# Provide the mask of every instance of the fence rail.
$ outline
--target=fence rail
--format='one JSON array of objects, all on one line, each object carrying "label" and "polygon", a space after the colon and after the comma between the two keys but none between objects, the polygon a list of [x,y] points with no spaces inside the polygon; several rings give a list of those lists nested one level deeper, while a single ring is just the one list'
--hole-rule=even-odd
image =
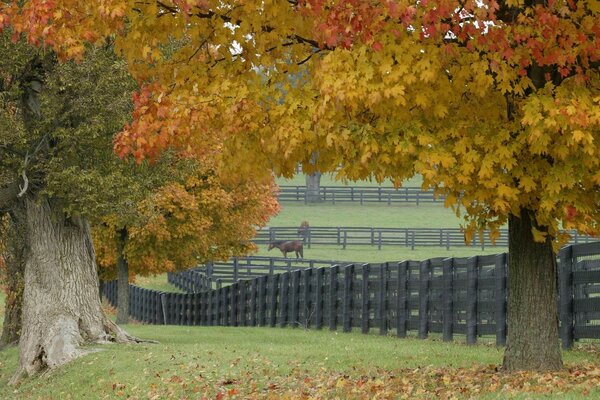
[{"label": "fence rail", "polygon": [[[398,189],[391,187],[353,186],[321,186],[319,189],[319,197],[322,201],[335,203],[350,202],[357,202],[361,204],[368,203],[385,203],[389,205],[401,203],[419,205],[423,203],[444,203],[445,197],[443,196],[435,197],[432,191],[424,191],[418,187],[403,187]],[[283,202],[288,201],[306,201],[306,194],[307,190],[306,186],[301,186],[281,185],[279,188],[278,199]]]},{"label": "fence rail", "polygon": [[[409,331],[417,332],[419,338],[426,338],[431,332],[441,333],[444,340],[452,340],[455,334],[465,335],[467,343],[475,343],[481,335],[495,335],[497,345],[504,345],[506,340],[507,258],[506,254],[463,258],[435,258],[420,262],[408,261],[373,264],[356,264],[325,266],[314,265],[279,273],[273,268],[270,274],[244,279],[239,274],[233,284],[213,289],[204,285],[211,280],[206,278],[195,286],[203,288],[199,293],[165,293],[132,286],[130,292],[130,313],[133,318],[148,323],[159,324],[241,326],[286,326],[349,331],[357,329],[366,334],[376,327],[382,335],[394,330],[397,337],[405,337]],[[560,331],[563,347],[569,348],[576,339],[600,337],[600,242],[568,246],[561,250],[559,257],[559,299]],[[116,281],[106,283],[103,293],[111,304],[116,305]],[[197,271],[190,276],[205,274]]]},{"label": "fence rail", "polygon": [[[508,247],[508,229],[501,229],[499,238],[493,244],[489,238],[489,234],[486,230],[482,237],[475,235],[472,241],[468,246],[465,242],[464,232],[459,228],[392,228],[370,227],[322,227],[317,226],[308,228],[290,227],[266,227],[258,230],[254,242],[258,244],[265,244],[278,240],[302,240],[309,249],[313,245],[335,245],[343,248],[360,245],[375,246],[379,249],[388,246],[398,246],[411,248],[436,246],[448,248],[454,247],[478,247],[483,250],[487,247]],[[568,231],[571,235],[571,244],[575,244],[592,242],[598,240],[589,236],[580,234],[575,231]]]}]

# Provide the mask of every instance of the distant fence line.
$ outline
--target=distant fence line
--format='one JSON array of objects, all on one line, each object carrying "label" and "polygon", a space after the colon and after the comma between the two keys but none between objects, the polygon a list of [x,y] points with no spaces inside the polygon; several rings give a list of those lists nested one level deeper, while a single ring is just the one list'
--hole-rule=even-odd
[{"label": "distant fence line", "polygon": [[[508,247],[508,229],[500,229],[500,235],[493,244],[489,238],[489,234],[486,230],[481,238],[475,234],[472,241],[468,246],[465,242],[464,232],[459,228],[392,228],[370,227],[315,227],[305,228],[301,233],[298,227],[266,227],[259,230],[253,241],[257,244],[267,244],[272,241],[281,240],[302,240],[309,249],[313,245],[333,245],[340,246],[344,249],[349,246],[365,245],[375,246],[379,249],[385,246],[398,246],[411,248],[436,246],[448,248],[454,247],[479,247],[483,250],[487,247]],[[580,234],[576,231],[568,231],[571,235],[570,244],[588,243],[597,240],[587,235]]]},{"label": "distant fence line", "polygon": [[[443,203],[445,200],[445,196],[434,197],[433,191],[424,191],[418,187],[403,187],[399,188],[389,187],[363,186],[320,186],[319,195],[321,201],[334,203],[355,202],[362,204],[367,203],[385,203],[389,205],[400,203],[408,204],[435,203]],[[306,201],[306,186],[279,185],[278,199],[283,202],[290,201]]]},{"label": "distant fence line", "polygon": [[[244,279],[239,274],[233,284],[213,289],[211,279],[207,279],[205,272],[186,272],[188,279],[198,279],[195,293],[167,293],[134,287],[130,292],[130,315],[137,320],[154,324],[198,325],[210,326],[268,326],[341,329],[346,333],[358,327],[364,334],[377,327],[382,335],[394,330],[397,337],[405,337],[409,331],[416,332],[419,338],[425,338],[432,332],[441,333],[444,340],[452,340],[455,334],[465,334],[467,343],[476,343],[478,336],[495,335],[497,345],[504,345],[506,340],[507,280],[507,254],[463,258],[436,258],[418,262],[414,261],[392,262],[377,264],[357,264],[310,267],[277,273],[275,268],[267,275]],[[563,348],[569,348],[575,340],[586,338],[600,338],[600,242],[565,247],[559,253],[559,300],[560,332]],[[116,305],[116,281],[106,283],[103,293],[111,304]]]}]

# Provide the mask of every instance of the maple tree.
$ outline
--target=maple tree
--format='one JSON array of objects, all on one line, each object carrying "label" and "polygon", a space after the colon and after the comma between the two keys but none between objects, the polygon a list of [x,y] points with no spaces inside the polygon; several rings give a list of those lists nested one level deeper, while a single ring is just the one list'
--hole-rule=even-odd
[{"label": "maple tree", "polygon": [[[374,177],[380,181],[390,177],[396,184],[418,172],[424,178],[423,186],[446,196],[446,204],[464,215],[467,238],[486,227],[497,237],[499,227],[508,222],[510,234],[508,341],[504,362],[505,369],[558,369],[563,365],[557,339],[555,250],[566,239],[559,229],[565,227],[593,233],[597,230],[600,175],[597,141],[600,119],[599,72],[600,7],[597,0],[463,0],[335,0],[261,1],[171,0],[130,4],[124,1],[110,0],[97,5],[67,0],[34,0],[6,7],[0,26],[9,24],[32,41],[51,46],[64,57],[79,57],[85,42],[94,42],[107,32],[114,32],[117,48],[142,86],[135,100],[134,120],[122,133],[115,147],[119,155],[155,159],[167,147],[200,157],[217,149],[224,165],[243,174],[258,174],[270,168],[277,174],[290,176],[299,160],[307,172],[337,170],[340,177],[352,179]],[[25,21],[44,21],[44,28],[26,26]],[[320,155],[314,166],[310,161],[315,151]]]},{"label": "maple tree", "polygon": [[192,166],[188,159],[186,168],[179,167],[186,172],[179,182],[173,179],[149,193],[129,213],[127,217],[111,214],[103,218],[101,223],[94,225],[94,237],[101,277],[109,279],[116,277],[120,257],[128,266],[123,279],[119,278],[127,287],[127,281],[139,275],[144,276],[185,269],[208,261],[225,260],[233,256],[241,256],[257,250],[251,238],[255,236],[257,228],[265,225],[270,217],[280,209],[275,196],[276,190],[273,184],[263,184],[247,180],[231,182],[225,177],[219,176],[216,163],[205,160]]}]

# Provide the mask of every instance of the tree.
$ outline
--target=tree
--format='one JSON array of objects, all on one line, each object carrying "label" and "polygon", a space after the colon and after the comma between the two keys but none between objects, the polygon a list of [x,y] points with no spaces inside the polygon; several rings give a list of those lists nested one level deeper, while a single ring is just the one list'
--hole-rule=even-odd
[{"label": "tree", "polygon": [[[598,1],[552,0],[431,0],[415,2],[387,0],[304,0],[284,2],[263,1],[179,0],[138,3],[133,8],[117,0],[100,11],[70,0],[52,2],[51,12],[33,12],[25,6],[11,11],[12,25],[26,17],[46,18],[48,32],[29,32],[29,38],[53,45],[63,55],[75,54],[91,26],[101,31],[118,31],[115,41],[142,86],[135,104],[134,121],[122,133],[115,147],[120,155],[152,159],[169,147],[200,155],[218,147],[226,166],[243,174],[256,174],[271,166],[276,174],[290,176],[299,160],[307,172],[338,170],[338,175],[351,180],[373,176],[380,182],[389,177],[396,184],[418,172],[423,176],[425,186],[447,196],[446,204],[464,215],[467,238],[487,227],[496,238],[500,226],[508,222],[510,233],[508,341],[503,368],[553,370],[563,366],[557,338],[555,251],[565,239],[561,227],[593,232],[597,227],[600,176],[597,142],[600,122]],[[67,9],[75,15],[87,15],[76,27],[50,14]],[[176,52],[165,53],[165,44],[175,40],[183,44]],[[316,165],[309,163],[313,152],[320,153]],[[126,15],[127,27],[118,21]]]},{"label": "tree", "polygon": [[275,194],[275,188],[272,184],[258,184],[248,179],[232,182],[219,175],[214,161],[201,163],[188,160],[177,169],[184,172],[180,183],[173,179],[151,192],[130,211],[130,215],[126,220],[113,214],[104,218],[102,223],[94,226],[94,238],[102,277],[113,278],[118,274],[119,284],[118,295],[119,301],[118,314],[125,323],[128,317],[128,308],[122,305],[122,298],[128,299],[128,280],[138,275],[145,276],[185,269],[208,261],[225,260],[233,256],[238,256],[257,250],[251,240],[256,234],[256,228],[266,224],[270,216],[274,215],[279,209]]},{"label": "tree", "polygon": [[[70,63],[58,64],[53,52],[37,50],[20,41],[12,42],[6,32],[0,36],[0,70],[2,74],[0,118],[4,123],[0,125],[0,211],[9,217],[9,229],[13,234],[3,241],[8,251],[7,264],[11,271],[9,290],[7,337],[12,340],[20,336],[20,366],[13,382],[17,382],[22,375],[57,366],[85,352],[80,345],[86,342],[137,342],[108,319],[102,311],[98,294],[98,278],[88,219],[109,209],[124,188],[119,162],[111,151],[113,135],[124,125],[131,109],[130,94],[134,87],[123,62],[117,61],[110,46],[91,50],[81,64]],[[23,281],[16,280],[13,272],[24,275]],[[22,317],[10,318],[22,310]],[[22,289],[22,303],[17,299]]]}]

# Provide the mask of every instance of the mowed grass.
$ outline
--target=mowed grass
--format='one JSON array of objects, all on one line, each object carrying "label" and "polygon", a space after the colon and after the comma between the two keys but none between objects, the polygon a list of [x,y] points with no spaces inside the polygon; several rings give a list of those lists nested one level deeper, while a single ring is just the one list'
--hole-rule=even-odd
[{"label": "mowed grass", "polygon": [[301,222],[305,220],[309,222],[310,226],[333,227],[341,226],[364,227],[409,228],[459,228],[463,220],[455,215],[453,211],[444,207],[443,203],[423,204],[418,206],[414,205],[398,204],[389,205],[376,203],[363,204],[355,203],[335,203],[325,202],[314,204],[305,204],[301,202],[282,202],[280,212],[269,221],[268,226],[299,226]]},{"label": "mowed grass", "polygon": [[[444,371],[453,374],[466,374],[476,381],[482,370],[492,370],[501,362],[502,350],[488,345],[468,346],[459,342],[445,343],[438,340],[398,339],[392,336],[385,336],[285,328],[242,328],[129,325],[124,328],[130,333],[142,338],[158,340],[160,344],[118,345],[94,346],[102,351],[89,354],[66,365],[50,375],[27,380],[18,388],[7,387],[7,383],[17,364],[17,350],[13,348],[0,352],[0,399],[105,399],[122,398],[145,399],[188,398],[301,398],[304,392],[311,392],[314,398],[335,398],[338,390],[337,398],[401,398],[402,392],[386,392],[387,386],[401,385],[403,376],[412,376],[414,390],[408,398],[437,398],[444,388],[429,381],[432,377],[440,380]],[[597,353],[586,351],[565,352],[565,360],[570,365],[592,365],[600,361]],[[575,387],[567,398],[584,398],[577,390],[590,390]],[[499,386],[497,392],[489,394],[489,398],[506,398]],[[440,385],[458,385],[456,381],[440,381]],[[592,388],[589,396],[600,395],[600,390]],[[365,379],[371,383],[363,388],[348,386],[364,384]],[[523,398],[537,398],[533,393],[527,393]]]}]

